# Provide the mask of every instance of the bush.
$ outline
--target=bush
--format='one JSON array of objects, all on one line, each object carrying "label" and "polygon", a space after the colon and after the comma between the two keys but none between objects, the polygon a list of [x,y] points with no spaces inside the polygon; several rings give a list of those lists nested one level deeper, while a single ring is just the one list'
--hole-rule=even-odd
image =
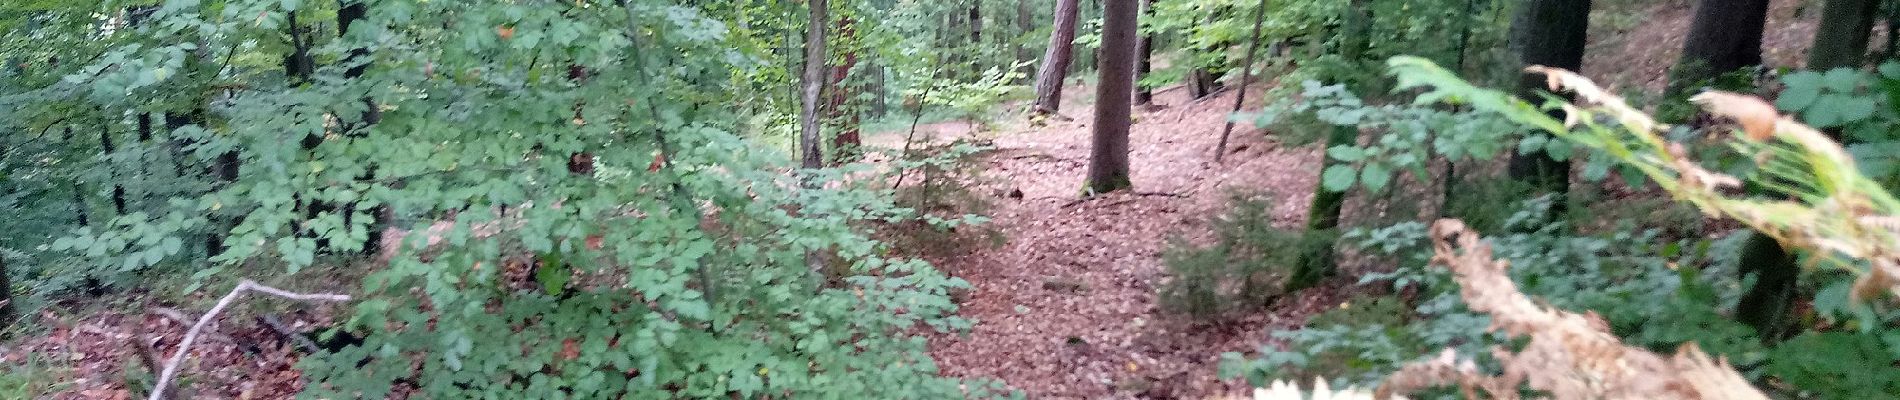
[{"label": "bush", "polygon": [[1178,238],[1172,239],[1162,257],[1173,277],[1160,289],[1159,300],[1164,309],[1200,318],[1211,318],[1233,311],[1263,305],[1281,293],[1292,266],[1309,235],[1272,226],[1271,204],[1256,196],[1234,195],[1229,210],[1214,223],[1215,242],[1207,246],[1196,246]]}]

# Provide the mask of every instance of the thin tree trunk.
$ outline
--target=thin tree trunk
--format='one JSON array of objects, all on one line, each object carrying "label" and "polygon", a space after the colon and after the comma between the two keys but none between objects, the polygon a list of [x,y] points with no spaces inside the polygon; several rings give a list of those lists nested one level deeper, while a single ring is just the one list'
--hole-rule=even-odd
[{"label": "thin tree trunk", "polygon": [[[1152,89],[1145,85],[1140,85],[1139,81],[1146,78],[1152,71],[1152,60],[1154,41],[1154,35],[1150,33],[1142,36],[1138,39],[1137,65],[1136,69],[1137,91],[1134,97],[1134,103],[1138,105],[1151,104],[1153,97]],[[1153,0],[1141,0],[1142,17],[1149,20],[1153,17]]]},{"label": "thin tree trunk", "polygon": [[[1523,66],[1539,65],[1574,70],[1580,69],[1585,48],[1590,0],[1527,0],[1513,26],[1514,45]],[[1540,151],[1529,154],[1512,153],[1508,167],[1509,175],[1515,180],[1528,183],[1539,192],[1559,195],[1553,204],[1550,213],[1561,216],[1565,213],[1567,201],[1563,197],[1568,191],[1571,166],[1568,161],[1559,161]],[[1529,102],[1541,104],[1546,88],[1545,78],[1521,73],[1516,95]]]},{"label": "thin tree trunk", "polygon": [[823,159],[820,147],[820,135],[819,114],[820,102],[823,97],[827,55],[826,44],[826,28],[829,22],[827,0],[811,0],[809,4],[809,17],[803,78],[800,146],[801,165],[806,168],[819,168],[823,166]]},{"label": "thin tree trunk", "polygon": [[[1247,88],[1252,82],[1252,70],[1260,43],[1260,36],[1264,20],[1264,16],[1269,0],[1260,0],[1254,15],[1254,23],[1251,33],[1249,45],[1246,51],[1240,85],[1232,107],[1230,113],[1238,113],[1245,102]],[[1227,143],[1234,127],[1234,122],[1231,118],[1226,120],[1215,151],[1214,158],[1216,163],[1222,163],[1226,151]]]},{"label": "thin tree trunk", "polygon": [[1683,52],[1671,75],[1667,97],[1674,98],[1686,94],[1691,89],[1721,75],[1761,63],[1761,43],[1769,0],[1700,0],[1695,10],[1694,18],[1686,38]]},{"label": "thin tree trunk", "polygon": [[1822,71],[1838,68],[1855,68],[1861,65],[1868,48],[1872,28],[1880,7],[1879,2],[1872,0],[1828,0],[1824,7],[1808,60],[1808,69]]},{"label": "thin tree trunk", "polygon": [[1133,0],[1112,0],[1105,5],[1102,41],[1102,56],[1098,65],[1097,102],[1095,109],[1089,180],[1087,191],[1093,193],[1106,193],[1130,187],[1129,172],[1129,133],[1131,122],[1131,106],[1135,61],[1139,7]]},{"label": "thin tree trunk", "polygon": [[1035,82],[1036,100],[1032,107],[1032,113],[1040,115],[1053,114],[1059,112],[1062,91],[1068,68],[1073,56],[1073,44],[1076,34],[1076,24],[1078,8],[1078,0],[1057,0],[1054,16],[1055,21],[1050,40]]}]

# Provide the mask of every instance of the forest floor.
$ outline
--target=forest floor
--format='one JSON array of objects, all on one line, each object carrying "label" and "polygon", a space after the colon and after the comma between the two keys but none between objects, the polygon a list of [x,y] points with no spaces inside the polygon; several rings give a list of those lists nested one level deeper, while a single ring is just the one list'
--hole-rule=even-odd
[{"label": "forest floor", "polygon": [[[927,124],[919,131],[939,142],[961,137],[986,141],[994,148],[978,158],[984,180],[970,190],[988,203],[986,228],[1003,239],[993,247],[982,245],[929,257],[941,270],[971,282],[972,290],[958,295],[962,316],[976,322],[970,333],[932,334],[930,348],[944,375],[999,380],[1035,399],[1197,398],[1242,391],[1244,384],[1216,378],[1220,352],[1252,353],[1271,343],[1268,331],[1299,326],[1310,315],[1340,303],[1342,280],[1285,298],[1258,312],[1212,323],[1161,311],[1156,293],[1169,277],[1162,255],[1172,237],[1196,244],[1211,241],[1210,223],[1225,213],[1234,195],[1267,199],[1276,227],[1301,225],[1321,161],[1317,146],[1285,148],[1247,123],[1236,125],[1224,164],[1211,161],[1235,89],[1194,101],[1178,88],[1158,90],[1153,106],[1137,107],[1131,136],[1132,190],[1083,199],[1079,196],[1089,159],[1092,87],[1075,84],[1068,88],[1061,118],[1036,127],[1014,117],[986,129],[963,122]],[[171,354],[192,311],[150,306],[149,294],[131,293],[78,306],[43,310],[44,331],[0,345],[0,365],[39,367],[37,378],[57,382],[55,399],[125,399],[134,395],[125,385],[149,374],[138,353]],[[1690,0],[1619,1],[1596,10],[1584,73],[1614,86],[1659,91],[1689,21]],[[201,398],[260,399],[292,398],[303,386],[290,343],[258,321],[227,321],[191,352],[192,386]],[[1773,0],[1763,57],[1774,67],[1799,67],[1819,9],[1802,0]],[[281,315],[290,331],[329,324],[333,309]],[[902,132],[867,136],[868,146],[901,147]],[[1245,109],[1258,110],[1265,84],[1250,89]],[[132,343],[155,340],[155,349],[140,349]]]},{"label": "forest floor", "polygon": [[[1313,291],[1282,301],[1266,312],[1218,322],[1201,322],[1159,310],[1156,292],[1169,275],[1161,257],[1171,237],[1197,243],[1209,241],[1210,220],[1224,214],[1233,195],[1258,196],[1275,205],[1273,224],[1289,228],[1302,224],[1320,163],[1317,147],[1283,148],[1245,122],[1236,125],[1224,164],[1211,159],[1236,90],[1191,101],[1182,89],[1158,91],[1153,106],[1137,107],[1130,142],[1134,190],[1081,199],[1079,190],[1089,161],[1092,88],[1072,86],[1061,117],[1040,128],[1013,121],[982,135],[995,148],[981,159],[983,180],[989,187],[975,190],[992,195],[988,226],[1005,240],[994,248],[974,249],[933,260],[940,269],[971,282],[973,289],[961,298],[961,315],[977,322],[970,333],[933,335],[931,352],[947,376],[995,377],[1035,398],[1197,398],[1240,390],[1239,382],[1222,382],[1215,376],[1220,352],[1254,352],[1266,343],[1267,331],[1302,324],[1305,316],[1336,303],[1328,291]],[[919,128],[942,135],[968,135],[967,123],[944,123]],[[1250,90],[1248,109],[1257,109],[1262,90]],[[891,140],[890,136],[872,138],[873,143]]]}]

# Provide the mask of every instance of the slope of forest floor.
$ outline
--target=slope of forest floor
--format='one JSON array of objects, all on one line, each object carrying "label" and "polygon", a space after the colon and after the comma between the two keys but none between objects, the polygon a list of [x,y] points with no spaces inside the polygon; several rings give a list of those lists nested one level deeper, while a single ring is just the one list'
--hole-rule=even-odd
[{"label": "slope of forest floor", "polygon": [[[1302,223],[1321,160],[1315,147],[1282,148],[1246,123],[1237,125],[1224,163],[1214,164],[1211,155],[1236,90],[1197,100],[1189,100],[1182,90],[1160,90],[1152,107],[1137,107],[1130,143],[1134,191],[1078,198],[1089,160],[1092,109],[1081,100],[1092,90],[1073,86],[1062,113],[1074,119],[1055,118],[1047,127],[1009,125],[988,136],[995,150],[982,160],[984,181],[997,186],[983,192],[1009,194],[994,198],[990,226],[1006,240],[995,248],[974,250],[934,260],[940,269],[971,282],[974,288],[963,297],[961,315],[977,321],[971,333],[933,335],[932,354],[948,376],[995,377],[1035,398],[1197,398],[1241,389],[1236,382],[1221,382],[1214,376],[1221,351],[1251,352],[1261,348],[1271,328],[1297,325],[1312,311],[1333,304],[1321,290],[1281,302],[1272,311],[1217,323],[1200,322],[1158,310],[1156,294],[1168,275],[1161,256],[1171,236],[1198,243],[1208,240],[1210,220],[1223,214],[1233,194],[1257,196],[1275,204],[1274,225],[1292,227]],[[1258,108],[1261,89],[1250,91],[1249,108]]]}]

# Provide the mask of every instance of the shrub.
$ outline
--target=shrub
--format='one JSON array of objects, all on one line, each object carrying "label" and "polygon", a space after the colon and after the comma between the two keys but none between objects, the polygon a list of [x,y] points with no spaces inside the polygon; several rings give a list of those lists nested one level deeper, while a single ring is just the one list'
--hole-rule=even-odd
[{"label": "shrub", "polygon": [[1200,318],[1211,318],[1233,311],[1262,305],[1281,293],[1283,285],[1308,235],[1272,226],[1272,206],[1260,197],[1235,194],[1231,199],[1230,209],[1214,222],[1215,243],[1205,246],[1196,246],[1178,238],[1172,239],[1162,257],[1171,274],[1171,279],[1160,289],[1159,300],[1164,309]]}]

